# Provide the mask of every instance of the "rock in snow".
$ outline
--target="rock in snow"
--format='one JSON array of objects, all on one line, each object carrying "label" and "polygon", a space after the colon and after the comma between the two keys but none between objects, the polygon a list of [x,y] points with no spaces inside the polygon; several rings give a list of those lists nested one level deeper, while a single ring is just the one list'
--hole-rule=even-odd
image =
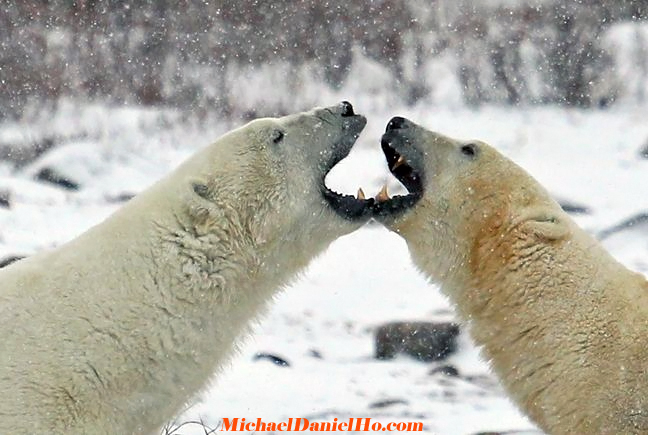
[{"label": "rock in snow", "polygon": [[375,355],[377,359],[390,359],[401,353],[411,356],[420,361],[437,361],[445,358],[456,350],[456,339],[461,329],[457,324],[448,322],[439,323],[427,322],[393,322],[380,326],[377,330],[375,336]]},{"label": "rock in snow", "polygon": [[6,267],[14,262],[15,262],[24,258],[26,257],[19,255],[10,255],[0,259],[0,268]]},{"label": "rock in snow", "polygon": [[10,202],[11,196],[11,192],[7,190],[0,190],[0,207],[6,208],[10,208],[11,206],[11,200]]}]

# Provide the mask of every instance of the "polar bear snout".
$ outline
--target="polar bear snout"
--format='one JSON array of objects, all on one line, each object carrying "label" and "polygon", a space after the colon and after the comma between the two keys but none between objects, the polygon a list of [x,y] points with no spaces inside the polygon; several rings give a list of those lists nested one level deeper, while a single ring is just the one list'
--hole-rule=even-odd
[{"label": "polar bear snout", "polygon": [[391,130],[398,130],[404,128],[406,128],[410,126],[411,122],[405,118],[398,116],[394,116],[388,123],[386,127],[386,132],[390,131]]},{"label": "polar bear snout", "polygon": [[349,117],[355,115],[353,108],[353,106],[348,101],[344,101],[340,104],[342,108],[342,110],[341,117]]},{"label": "polar bear snout", "polygon": [[366,118],[362,115],[356,113],[352,104],[347,101],[342,101],[342,102],[334,106],[323,107],[314,109],[309,113],[302,114],[308,116],[314,116],[329,125],[339,124],[338,117],[344,118],[341,125],[345,128],[350,125],[361,123],[363,128],[366,122]]},{"label": "polar bear snout", "polygon": [[366,124],[366,117],[355,113],[352,104],[347,101],[343,101],[339,105],[322,109],[315,112],[315,116],[320,119],[326,124],[338,124],[338,117],[342,118],[340,122],[342,130],[340,138],[333,145],[330,156],[324,164],[321,182],[321,195],[330,208],[338,215],[347,220],[356,221],[367,221],[371,216],[374,199],[366,199],[360,189],[357,196],[340,194],[328,188],[324,181],[330,170],[348,155]]}]

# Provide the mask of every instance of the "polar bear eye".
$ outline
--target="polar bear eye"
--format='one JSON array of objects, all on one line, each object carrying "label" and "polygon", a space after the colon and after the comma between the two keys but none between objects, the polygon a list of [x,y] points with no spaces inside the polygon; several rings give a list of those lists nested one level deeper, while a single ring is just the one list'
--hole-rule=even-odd
[{"label": "polar bear eye", "polygon": [[283,139],[285,135],[283,131],[279,130],[274,130],[272,136],[272,141],[275,145],[276,144],[280,143]]},{"label": "polar bear eye", "polygon": [[469,157],[473,158],[477,155],[478,151],[478,148],[476,144],[471,143],[462,146],[461,149],[462,154],[463,154]]}]

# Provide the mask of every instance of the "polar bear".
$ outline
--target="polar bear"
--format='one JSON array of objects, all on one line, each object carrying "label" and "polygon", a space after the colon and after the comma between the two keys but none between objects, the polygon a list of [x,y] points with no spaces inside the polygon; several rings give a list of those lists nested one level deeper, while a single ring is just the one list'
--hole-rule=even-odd
[{"label": "polar bear", "polygon": [[182,409],[183,405],[204,387],[211,375],[222,367],[240,337],[247,333],[249,323],[287,282],[333,240],[360,227],[370,218],[372,201],[337,194],[324,186],[325,173],[347,154],[367,122],[346,101],[339,105],[274,119],[259,119],[227,134],[183,163],[178,169],[127,203],[108,219],[61,247],[16,262],[0,270],[0,432],[15,434],[151,434]]},{"label": "polar bear", "polygon": [[420,270],[441,285],[442,290],[456,306],[461,317],[514,401],[541,428],[549,434],[629,434],[648,433],[648,283],[644,277],[627,269],[610,256],[597,241],[577,226],[540,184],[522,169],[485,143],[459,141],[437,134],[401,117],[395,117],[388,124],[381,145],[392,172],[418,201],[414,207],[404,213],[382,216],[382,221],[392,230],[404,237],[413,260]]}]

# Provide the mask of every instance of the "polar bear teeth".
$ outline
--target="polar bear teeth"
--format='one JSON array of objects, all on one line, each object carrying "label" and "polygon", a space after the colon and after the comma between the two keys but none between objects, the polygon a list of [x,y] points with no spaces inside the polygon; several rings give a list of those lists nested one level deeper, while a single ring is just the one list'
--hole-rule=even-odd
[{"label": "polar bear teeth", "polygon": [[399,156],[397,160],[391,168],[391,170],[392,172],[398,168],[400,166],[404,164],[406,164],[406,162],[403,156]]},{"label": "polar bear teeth", "polygon": [[381,189],[379,193],[376,195],[375,200],[379,202],[389,201],[390,197],[387,190],[387,186],[385,183]]},{"label": "polar bear teeth", "polygon": [[[383,202],[388,200],[391,199],[387,190],[387,185],[385,184],[381,189],[374,199],[379,202]],[[358,190],[355,198],[358,200],[366,200],[366,196],[362,188],[359,188]]]},{"label": "polar bear teeth", "polygon": [[[375,200],[379,202],[383,202],[388,200],[391,199],[391,198],[387,190],[387,185],[385,184],[374,198]],[[362,188],[359,188],[356,194],[355,198],[358,200],[362,200],[362,201],[366,200],[366,196]],[[350,195],[346,195],[344,196],[348,196]]]}]

